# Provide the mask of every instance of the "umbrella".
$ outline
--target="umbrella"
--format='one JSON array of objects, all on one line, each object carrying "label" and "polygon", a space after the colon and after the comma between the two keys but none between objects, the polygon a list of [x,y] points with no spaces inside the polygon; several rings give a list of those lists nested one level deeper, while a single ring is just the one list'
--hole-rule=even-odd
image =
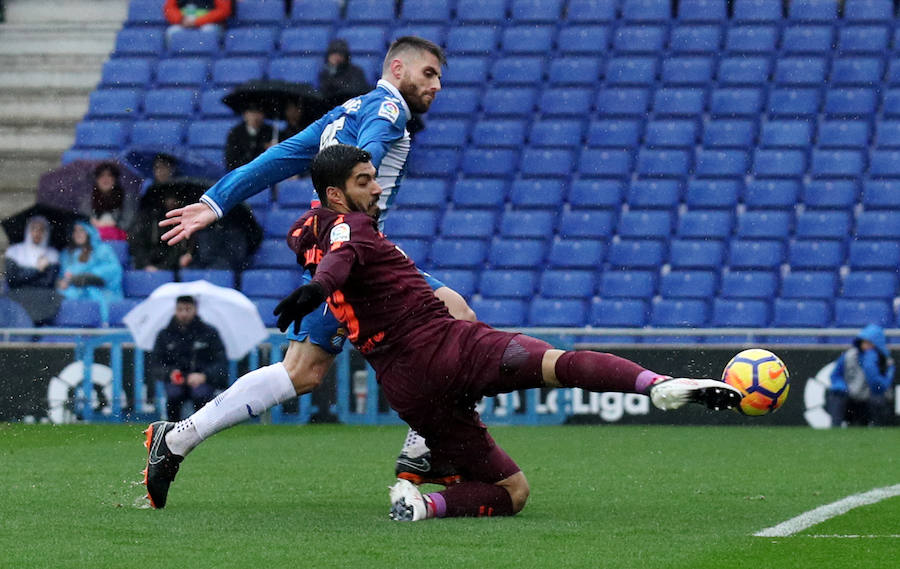
[{"label": "umbrella", "polygon": [[252,105],[260,108],[268,119],[278,119],[283,118],[284,108],[289,101],[297,101],[304,110],[304,117],[309,117],[311,122],[325,112],[323,99],[320,93],[308,83],[296,83],[279,80],[256,80],[248,81],[236,87],[222,99],[223,103],[239,114]]},{"label": "umbrella", "polygon": [[198,152],[179,147],[164,145],[138,145],[128,147],[119,154],[118,159],[131,168],[139,175],[144,178],[153,178],[153,162],[158,155],[162,154],[171,158],[174,162],[176,175],[182,177],[218,179],[225,173],[222,165],[211,161]]},{"label": "umbrella", "polygon": [[154,290],[149,297],[129,311],[122,319],[134,338],[137,346],[145,350],[152,350],[159,331],[169,324],[174,314],[176,300],[178,296],[188,295],[196,298],[199,317],[217,330],[225,347],[228,359],[235,360],[240,359],[269,336],[255,304],[239,291],[214,285],[203,280],[184,283],[167,283]]},{"label": "umbrella", "polygon": [[25,237],[25,231],[28,219],[35,216],[44,216],[48,221],[50,225],[49,245],[61,251],[68,243],[73,222],[80,220],[87,221],[86,217],[75,212],[61,209],[40,203],[38,203],[9,217],[0,222],[8,238],[10,243],[18,243],[23,241]]},{"label": "umbrella", "polygon": [[130,195],[135,196],[139,194],[142,182],[130,169],[115,161],[78,160],[49,171],[42,175],[39,180],[37,194],[37,202],[50,205],[75,212],[79,212],[83,202],[93,189],[94,177],[93,172],[98,165],[105,162],[112,162],[119,166],[120,173],[119,182],[123,189],[128,200]]}]

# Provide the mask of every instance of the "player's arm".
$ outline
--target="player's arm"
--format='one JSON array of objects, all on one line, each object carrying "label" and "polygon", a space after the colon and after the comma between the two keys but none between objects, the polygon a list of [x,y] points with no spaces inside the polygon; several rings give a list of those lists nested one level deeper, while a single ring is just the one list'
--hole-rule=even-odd
[{"label": "player's arm", "polygon": [[391,143],[403,136],[406,120],[403,110],[398,108],[398,112],[396,116],[384,109],[384,105],[390,102],[382,102],[381,107],[373,107],[361,124],[359,130],[357,138],[357,146],[371,154],[373,166],[378,169]]}]

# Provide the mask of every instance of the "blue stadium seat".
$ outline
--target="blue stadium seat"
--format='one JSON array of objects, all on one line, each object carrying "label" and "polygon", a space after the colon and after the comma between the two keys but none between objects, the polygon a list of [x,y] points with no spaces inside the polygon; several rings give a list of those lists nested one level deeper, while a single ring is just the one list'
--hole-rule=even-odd
[{"label": "blue stadium seat", "polygon": [[100,304],[92,300],[85,300],[63,299],[54,320],[54,326],[68,328],[97,328],[102,324]]},{"label": "blue stadium seat", "polygon": [[296,288],[302,284],[302,273],[297,270],[250,269],[241,273],[241,292],[250,297],[261,297],[282,298],[288,295]]},{"label": "blue stadium seat", "polygon": [[826,60],[822,58],[800,57],[790,57],[777,60],[775,65],[774,80],[776,85],[802,86],[805,85],[818,85],[824,83],[826,76]]},{"label": "blue stadium seat", "polygon": [[570,55],[600,55],[607,51],[609,40],[609,28],[601,25],[587,25],[583,26],[567,26],[560,30],[557,42],[558,51],[563,54]]},{"label": "blue stadium seat", "polygon": [[[480,210],[450,210],[445,213],[440,224],[440,234],[446,237],[479,238],[485,239],[493,236],[496,224],[496,213],[492,211]],[[427,238],[427,233],[421,235]]]},{"label": "blue stadium seat", "polygon": [[884,22],[893,18],[894,14],[894,6],[892,0],[845,0],[844,5],[843,17],[846,22],[858,23],[873,22],[877,23]]},{"label": "blue stadium seat", "polygon": [[95,118],[108,118],[129,119],[138,114],[142,105],[143,93],[134,89],[99,89],[90,93],[87,117]]},{"label": "blue stadium seat", "polygon": [[851,214],[846,211],[818,210],[808,210],[797,213],[796,226],[796,237],[803,239],[836,239],[843,240],[850,234],[851,224]]},{"label": "blue stadium seat", "polygon": [[114,52],[115,57],[129,56],[156,57],[163,53],[164,47],[164,37],[161,30],[150,28],[133,28],[120,30],[116,37]]},{"label": "blue stadium seat", "polygon": [[680,200],[681,188],[681,183],[676,180],[648,179],[633,180],[626,197],[628,205],[632,208],[660,208],[671,209],[677,207]]},{"label": "blue stadium seat", "polygon": [[770,92],[767,109],[770,116],[790,118],[801,117],[810,117],[816,115],[819,111],[821,97],[819,89],[805,88],[774,88]]},{"label": "blue stadium seat", "polygon": [[84,120],[76,125],[75,136],[75,147],[80,149],[93,148],[115,149],[117,151],[123,147],[129,136],[129,128],[124,122],[116,121],[102,121]]},{"label": "blue stadium seat", "polygon": [[479,290],[480,294],[486,298],[516,298],[528,300],[532,297],[536,289],[537,277],[534,271],[528,270],[487,269],[481,272]]},{"label": "blue stadium seat", "polygon": [[733,25],[728,27],[727,32],[725,46],[727,52],[732,53],[754,54],[771,53],[775,51],[779,37],[778,28],[768,25]]},{"label": "blue stadium seat", "polygon": [[250,27],[244,28],[229,29],[225,34],[224,41],[225,54],[229,55],[267,55],[274,51],[276,43],[276,29],[267,27]]},{"label": "blue stadium seat", "polygon": [[681,238],[708,238],[725,239],[731,236],[734,220],[732,211],[708,210],[689,210],[681,213],[678,221],[676,234]]},{"label": "blue stadium seat", "polygon": [[564,201],[565,182],[558,179],[517,179],[512,182],[509,194],[510,202],[513,208],[528,208],[533,207],[538,208],[557,209]]},{"label": "blue stadium seat", "polygon": [[897,118],[900,114],[900,89],[893,88],[886,91],[883,96],[883,100],[882,111],[884,116],[890,118]]},{"label": "blue stadium seat", "polygon": [[210,66],[208,58],[173,58],[159,61],[156,71],[157,86],[201,86],[207,81]]},{"label": "blue stadium seat", "polygon": [[613,268],[639,268],[650,269],[658,267],[663,261],[665,254],[665,245],[663,241],[655,240],[624,239],[613,241],[609,246],[608,261]]},{"label": "blue stadium seat", "polygon": [[[521,147],[525,141],[526,124],[524,120],[510,119],[489,119],[476,122],[472,135],[472,142],[478,146],[493,147]],[[425,133],[432,129],[430,121]],[[459,146],[465,145],[464,139]],[[458,121],[465,126],[465,121]]]},{"label": "blue stadium seat", "polygon": [[727,20],[728,14],[727,6],[725,0],[681,0],[678,5],[677,17],[680,22],[721,22]]},{"label": "blue stadium seat", "polygon": [[417,3],[403,3],[400,12],[400,20],[406,22],[427,22],[442,23],[450,21],[451,6],[455,3],[450,0],[430,0],[429,2]]},{"label": "blue stadium seat", "polygon": [[131,144],[139,146],[180,146],[184,141],[184,137],[186,130],[186,125],[184,121],[176,120],[168,120],[152,119],[154,120],[137,121],[133,123],[131,135]]},{"label": "blue stadium seat", "polygon": [[402,239],[392,240],[404,253],[420,267],[425,267],[430,256],[431,241],[427,239],[420,239],[404,238]]},{"label": "blue stadium seat", "polygon": [[303,23],[325,23],[332,24],[340,19],[340,13],[343,2],[340,0],[292,0],[290,18],[292,22]]},{"label": "blue stadium seat", "polygon": [[175,276],[172,271],[164,270],[149,272],[142,270],[126,270],[123,275],[123,288],[125,296],[131,298],[143,298],[149,296],[155,289],[164,284],[175,281]]},{"label": "blue stadium seat", "polygon": [[258,312],[260,315],[264,325],[268,328],[275,328],[277,325],[277,318],[273,313],[274,309],[281,300],[273,298],[256,297],[251,299],[256,307]]},{"label": "blue stadium seat", "polygon": [[550,86],[592,86],[599,80],[601,71],[601,61],[598,57],[580,56],[572,56],[561,59],[555,59],[550,62],[548,70],[548,81]]},{"label": "blue stadium seat", "polygon": [[274,79],[294,82],[307,83],[316,83],[319,71],[321,67],[321,59],[314,56],[305,56],[301,57],[283,57],[271,59],[268,62],[267,75],[269,79]]},{"label": "blue stadium seat", "polygon": [[215,285],[227,288],[233,288],[235,284],[235,275],[233,271],[220,269],[181,269],[178,276],[180,282],[189,282],[203,280]]},{"label": "blue stadium seat", "polygon": [[122,267],[130,267],[130,259],[129,246],[127,241],[109,241],[107,242],[113,250]]},{"label": "blue stadium seat", "polygon": [[280,35],[279,44],[279,50],[281,54],[288,55],[324,55],[324,54],[331,39],[332,31],[330,26],[316,26],[311,25],[303,27],[295,27],[285,28]]},{"label": "blue stadium seat", "polygon": [[837,285],[836,273],[824,271],[805,271],[803,272],[792,272],[782,277],[781,298],[802,299],[819,299],[828,300],[834,297]]},{"label": "blue stadium seat", "polygon": [[900,240],[900,212],[894,211],[864,211],[857,216],[855,233],[857,237],[865,239],[896,239]]},{"label": "blue stadium seat", "polygon": [[736,300],[720,298],[714,298],[711,323],[715,327],[737,327],[756,328],[768,326],[769,318],[769,310],[768,303],[762,300]]},{"label": "blue stadium seat", "polygon": [[571,209],[562,211],[559,222],[559,236],[565,239],[573,238],[578,239],[603,239],[612,235],[615,225],[615,216],[613,212],[608,210],[588,209]]},{"label": "blue stadium seat", "polygon": [[409,173],[415,176],[428,177],[428,176],[445,177],[452,175],[456,172],[460,159],[458,150],[454,148],[420,148],[411,152],[408,164],[408,169]]},{"label": "blue stadium seat", "polygon": [[668,22],[672,16],[670,6],[665,3],[661,3],[655,0],[624,0],[622,4],[622,18],[625,22],[634,23]]},{"label": "blue stadium seat", "polygon": [[663,274],[660,280],[659,293],[663,298],[692,298],[705,299],[715,297],[717,286],[716,274],[712,271],[692,270],[675,270]]},{"label": "blue stadium seat", "polygon": [[101,78],[100,85],[106,87],[143,86],[150,84],[153,73],[153,66],[150,59],[143,58],[119,58],[109,60],[104,63],[101,73]]},{"label": "blue stadium seat", "polygon": [[542,296],[552,298],[592,298],[596,287],[596,272],[588,270],[581,271],[563,270],[545,270],[541,277],[539,290]]},{"label": "blue stadium seat", "polygon": [[115,157],[116,153],[110,149],[105,150],[99,149],[84,149],[74,148],[65,151],[61,158],[61,164],[64,165],[80,160],[107,160]]},{"label": "blue stadium seat", "polygon": [[773,325],[777,327],[812,327],[819,328],[828,326],[831,321],[830,305],[826,301],[818,300],[799,300],[775,298],[774,305]]},{"label": "blue stadium seat", "polygon": [[280,268],[297,269],[297,264],[296,255],[289,248],[285,246],[284,238],[277,238],[264,239],[260,247],[254,256],[252,268]]},{"label": "blue stadium seat", "polygon": [[526,148],[522,154],[519,171],[523,176],[546,177],[563,177],[568,178],[574,167],[575,161],[575,154],[572,150],[564,149],[540,148]]},{"label": "blue stadium seat", "polygon": [[596,100],[596,108],[599,116],[632,116],[643,117],[647,111],[650,99],[650,93],[647,89],[627,88],[617,88],[613,89],[602,89],[598,92]]},{"label": "blue stadium seat", "polygon": [[862,203],[866,210],[888,209],[893,210],[900,209],[900,181],[888,180],[866,180],[863,184],[863,190]]},{"label": "blue stadium seat", "polygon": [[705,25],[697,26],[691,25],[675,26],[671,31],[669,45],[671,52],[680,54],[693,53],[715,54],[720,50],[722,39],[722,30],[719,26]]},{"label": "blue stadium seat", "polygon": [[757,179],[746,182],[743,198],[745,206],[750,209],[789,209],[793,210],[797,202],[799,191],[799,182],[795,180],[781,179]]},{"label": "blue stadium seat", "polygon": [[892,120],[883,120],[876,123],[876,144],[879,149],[893,149],[900,148],[900,121]]},{"label": "blue stadium seat", "polygon": [[671,241],[670,248],[669,263],[673,269],[703,269],[716,270],[723,264],[725,246],[722,241],[709,239],[676,239]]},{"label": "blue stadium seat", "polygon": [[110,302],[108,308],[108,323],[110,327],[124,327],[123,317],[141,302],[140,299],[129,298]]},{"label": "blue stadium seat", "polygon": [[570,182],[567,201],[574,208],[618,208],[622,202],[623,188],[623,182],[619,180],[587,179],[577,179]]},{"label": "blue stadium seat", "polygon": [[602,273],[600,280],[598,293],[603,298],[639,298],[648,299],[653,297],[656,292],[656,273],[652,271],[607,270]]},{"label": "blue stadium seat", "polygon": [[810,168],[810,174],[815,178],[829,177],[834,178],[855,178],[862,174],[866,167],[866,162],[863,152],[856,150],[846,150],[816,149],[812,153]]},{"label": "blue stadium seat", "polygon": [[376,22],[379,23],[390,23],[394,21],[396,17],[395,10],[395,2],[388,0],[347,0],[346,5],[345,18],[345,22],[357,25],[363,25]]},{"label": "blue stadium seat", "polygon": [[625,150],[601,149],[587,149],[581,152],[578,164],[578,171],[580,175],[591,177],[618,178],[630,177],[631,173],[633,160],[632,154]]},{"label": "blue stadium seat", "polygon": [[474,299],[470,302],[470,306],[478,316],[479,321],[484,322],[492,326],[501,327],[517,327],[522,326],[525,322],[526,310],[524,301],[517,299]]},{"label": "blue stadium seat", "polygon": [[418,208],[443,208],[447,200],[447,184],[445,180],[421,178],[408,178],[403,181],[402,190],[396,194],[395,205],[403,208],[407,207]]},{"label": "blue stadium seat", "polygon": [[699,149],[697,153],[695,163],[695,172],[697,176],[722,178],[731,177],[743,177],[748,171],[748,152],[736,150]]},{"label": "blue stadium seat", "polygon": [[443,116],[469,116],[478,110],[480,98],[480,90],[473,88],[467,88],[459,87],[443,89],[440,95],[435,100],[430,109],[429,114],[434,117]]},{"label": "blue stadium seat", "polygon": [[878,98],[875,90],[867,88],[852,88],[848,87],[831,89],[827,91],[824,106],[824,112],[831,117],[839,117],[843,116],[852,117],[866,116],[874,113],[877,106]]},{"label": "blue stadium seat", "polygon": [[235,23],[242,26],[260,26],[281,24],[286,15],[284,3],[280,0],[243,0],[235,3],[236,12],[233,16]]},{"label": "blue stadium seat", "polygon": [[682,178],[688,175],[691,164],[691,153],[685,150],[672,149],[654,150],[646,148],[641,148],[638,154],[636,171],[639,176],[648,177],[673,177]]},{"label": "blue stadium seat", "polygon": [[817,270],[821,269],[836,270],[843,264],[845,250],[842,242],[831,241],[798,239],[790,243],[788,261],[793,270]]},{"label": "blue stadium seat", "polygon": [[569,0],[565,16],[568,22],[586,23],[603,22],[613,22],[616,18],[616,12],[618,4],[618,0]]},{"label": "blue stadium seat", "polygon": [[[468,176],[509,176],[514,173],[518,162],[518,151],[514,149],[491,149],[469,148],[463,153],[462,164],[462,171]],[[452,175],[455,170],[446,170],[445,174]]]},{"label": "blue stadium seat", "polygon": [[534,88],[520,87],[511,87],[505,88],[491,87],[485,92],[482,102],[482,108],[486,115],[491,116],[532,116],[536,99],[536,92]]},{"label": "blue stadium seat", "polygon": [[540,99],[538,103],[542,118],[559,117],[577,117],[582,120],[584,115],[589,113],[592,106],[593,91],[589,89],[568,88],[548,88],[542,91]]},{"label": "blue stadium seat", "polygon": [[784,29],[782,36],[781,48],[783,53],[791,55],[803,54],[810,55],[824,55],[830,52],[834,43],[833,29],[829,26],[812,25],[808,26],[791,26]]},{"label": "blue stadium seat", "polygon": [[696,143],[698,128],[696,121],[684,120],[656,120],[648,123],[645,130],[644,143],[647,147],[654,148],[679,147],[693,147]]},{"label": "blue stadium seat", "polygon": [[498,31],[495,27],[489,26],[462,26],[450,28],[447,37],[447,51],[452,54],[457,55],[461,54],[488,55],[495,53],[497,49],[499,36]]},{"label": "blue stadium seat", "polygon": [[[271,188],[267,188],[262,191],[255,194],[243,202],[253,210],[255,216],[265,215],[267,213],[273,202]],[[283,197],[280,193],[279,197],[284,198],[289,193],[285,191]],[[280,182],[279,187],[284,186],[286,182]],[[290,207],[296,207],[293,203]]]},{"label": "blue stadium seat", "polygon": [[778,278],[775,272],[765,271],[754,271],[723,271],[719,296],[723,298],[731,299],[740,298],[747,298],[768,300],[774,297],[778,283]]},{"label": "blue stadium seat", "polygon": [[637,120],[613,119],[593,120],[589,124],[586,144],[591,147],[630,148],[635,148],[639,143],[641,135],[641,122]]},{"label": "blue stadium seat", "polygon": [[427,128],[416,134],[416,144],[419,146],[442,147],[464,147],[468,141],[468,135],[469,125],[468,121],[459,119],[436,119],[428,121]]},{"label": "blue stadium seat", "polygon": [[543,210],[508,210],[501,213],[500,224],[500,234],[504,237],[514,237],[544,239],[553,234],[556,218],[556,212]]},{"label": "blue stadium seat", "polygon": [[833,60],[830,77],[831,85],[842,86],[873,86],[880,83],[884,70],[884,64],[880,58],[870,57],[854,57],[850,58],[838,58]]},{"label": "blue stadium seat", "polygon": [[895,270],[900,262],[900,242],[894,241],[887,241],[851,240],[849,248],[849,265],[851,269]]},{"label": "blue stadium seat", "polygon": [[642,24],[640,25],[627,25],[617,28],[614,33],[612,42],[614,50],[619,53],[657,53],[663,50],[666,40],[666,27]]},{"label": "blue stadium seat", "polygon": [[151,26],[164,26],[168,23],[158,2],[143,0],[129,0],[127,16],[125,23],[126,27]]},{"label": "blue stadium seat", "polygon": [[789,19],[793,21],[812,22],[825,22],[829,23],[837,20],[838,14],[838,0],[793,0],[787,5]]},{"label": "blue stadium seat", "polygon": [[268,211],[262,224],[265,237],[274,238],[284,238],[290,228],[293,224],[304,212],[304,208],[288,209],[277,208]]},{"label": "blue stadium seat", "polygon": [[758,149],[754,154],[752,171],[754,175],[762,177],[780,177],[799,178],[806,172],[806,157],[804,151],[794,150],[778,150]]},{"label": "blue stadium seat", "polygon": [[715,119],[707,121],[703,129],[703,145],[708,148],[732,148],[745,149],[753,146],[756,135],[756,125],[754,121],[746,120]]},{"label": "blue stadium seat", "polygon": [[854,148],[859,149],[869,147],[870,125],[869,121],[839,120],[826,120],[819,123],[817,139],[819,148]]},{"label": "blue stadium seat", "polygon": [[442,79],[449,86],[480,85],[486,83],[488,79],[488,58],[483,56],[462,56],[453,58],[454,65]]},{"label": "blue stadium seat", "polygon": [[606,84],[610,86],[646,85],[652,85],[656,79],[657,69],[657,60],[652,57],[630,56],[619,56],[609,59],[606,68]]},{"label": "blue stadium seat", "polygon": [[892,150],[875,150],[870,153],[869,175],[876,179],[883,178],[895,178],[900,177],[900,163],[897,162],[900,157],[900,151]]},{"label": "blue stadium seat", "polygon": [[510,7],[510,13],[513,22],[520,23],[557,23],[563,14],[563,0],[512,0]]},{"label": "blue stadium seat", "polygon": [[605,242],[599,240],[579,239],[554,239],[551,244],[550,250],[547,256],[547,263],[549,267],[574,268],[581,268],[594,269],[601,266],[604,258],[606,249]]},{"label": "blue stadium seat", "polygon": [[277,185],[277,209],[305,209],[310,206],[310,202],[315,193],[311,183],[309,179],[289,179],[281,181]]},{"label": "blue stadium seat", "polygon": [[466,208],[480,207],[497,208],[501,207],[505,201],[507,193],[507,181],[500,179],[482,178],[457,179],[452,192],[452,201],[456,206]]},{"label": "blue stadium seat", "polygon": [[709,316],[709,307],[705,301],[697,300],[660,299],[652,304],[652,310],[649,324],[658,327],[701,327],[707,323]]},{"label": "blue stadium seat", "polygon": [[690,208],[704,208],[711,209],[724,208],[728,209],[737,205],[740,191],[740,182],[736,180],[706,179],[693,179],[688,182],[685,194],[685,203]]},{"label": "blue stadium seat", "polygon": [[222,120],[215,119],[196,121],[189,125],[187,139],[189,147],[201,147],[220,148],[224,147],[229,130],[234,126],[234,120]]},{"label": "blue stadium seat", "polygon": [[778,268],[784,259],[784,244],[776,241],[752,241],[736,239],[731,241],[729,251],[729,266],[734,269],[760,269],[773,270]]},{"label": "blue stadium seat", "polygon": [[476,292],[476,281],[478,277],[478,272],[469,270],[459,269],[444,269],[431,272],[432,276],[436,278],[466,298],[470,298]]},{"label": "blue stadium seat", "polygon": [[899,280],[895,273],[886,271],[853,271],[843,277],[841,289],[841,296],[845,298],[869,298],[891,300],[895,297]]},{"label": "blue stadium seat", "polygon": [[762,90],[756,88],[721,88],[711,90],[709,109],[712,116],[732,119],[742,117],[750,117],[755,119],[762,108],[763,100]]},{"label": "blue stadium seat", "polygon": [[782,8],[782,4],[780,0],[734,0],[732,10],[732,20],[738,22],[780,22],[783,17]]},{"label": "blue stadium seat", "polygon": [[507,15],[506,4],[506,0],[458,0],[456,8],[456,17],[459,22],[466,23],[500,23],[506,20]]},{"label": "blue stadium seat", "polygon": [[523,26],[513,26],[503,29],[501,43],[502,51],[508,54],[545,54],[552,51],[555,28],[551,26],[539,26],[525,25]]},{"label": "blue stadium seat", "polygon": [[760,146],[764,148],[800,148],[805,149],[809,147],[812,140],[812,125],[810,122],[801,120],[775,120],[764,123],[761,127],[760,142]]},{"label": "blue stadium seat", "polygon": [[726,86],[757,86],[767,84],[771,67],[770,59],[766,57],[754,57],[745,55],[725,58],[719,61],[717,76],[719,85]]},{"label": "blue stadium seat", "polygon": [[456,268],[479,269],[483,267],[487,254],[487,242],[483,239],[455,239],[439,238],[432,241],[431,256],[431,265],[438,268]]},{"label": "blue stadium seat", "polygon": [[383,57],[387,46],[387,36],[385,28],[380,26],[358,25],[339,29],[334,36],[346,40],[350,48],[351,52],[355,55],[375,55]]},{"label": "blue stadium seat", "polygon": [[595,327],[629,327],[640,328],[647,322],[649,315],[647,303],[642,300],[634,299],[594,299],[591,303],[589,318],[589,324]]},{"label": "blue stadium seat", "polygon": [[192,119],[197,101],[197,93],[194,89],[174,88],[163,88],[148,91],[144,98],[144,113],[147,118],[166,117],[171,117],[185,119]]},{"label": "blue stadium seat", "polygon": [[892,325],[894,318],[890,303],[883,300],[865,300],[840,298],[835,301],[835,326],[859,328],[874,323],[883,327]]},{"label": "blue stadium seat", "polygon": [[529,326],[546,327],[584,327],[587,323],[586,301],[582,300],[535,297],[531,302],[528,314],[528,322]]},{"label": "blue stadium seat", "polygon": [[531,130],[528,138],[530,146],[537,147],[576,147],[581,145],[584,123],[576,120],[556,119],[547,119],[543,120],[536,120],[531,123]]},{"label": "blue stadium seat", "polygon": [[400,210],[392,212],[385,220],[384,233],[393,237],[431,238],[437,233],[438,213],[433,210]]},{"label": "blue stadium seat", "polygon": [[188,56],[214,56],[219,52],[220,46],[219,33],[213,30],[191,29],[186,29],[171,35],[168,39],[167,52],[169,56],[175,56],[179,57]]},{"label": "blue stadium seat", "polygon": [[859,194],[858,182],[849,180],[811,180],[804,184],[802,191],[802,201],[807,207],[820,208],[850,208],[857,202]]}]

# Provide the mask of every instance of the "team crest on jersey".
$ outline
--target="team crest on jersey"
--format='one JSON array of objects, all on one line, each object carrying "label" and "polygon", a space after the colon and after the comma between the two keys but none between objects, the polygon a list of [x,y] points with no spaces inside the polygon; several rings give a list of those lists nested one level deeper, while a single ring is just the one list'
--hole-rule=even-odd
[{"label": "team crest on jersey", "polygon": [[378,116],[387,119],[392,122],[396,122],[399,116],[400,112],[399,106],[395,103],[389,100],[385,100],[381,105],[379,109]]},{"label": "team crest on jersey", "polygon": [[330,234],[330,242],[332,245],[339,243],[350,241],[350,226],[346,223],[342,223],[333,227]]},{"label": "team crest on jersey", "polygon": [[360,98],[355,98],[347,101],[342,105],[347,112],[354,112],[358,111],[361,106],[362,102]]}]

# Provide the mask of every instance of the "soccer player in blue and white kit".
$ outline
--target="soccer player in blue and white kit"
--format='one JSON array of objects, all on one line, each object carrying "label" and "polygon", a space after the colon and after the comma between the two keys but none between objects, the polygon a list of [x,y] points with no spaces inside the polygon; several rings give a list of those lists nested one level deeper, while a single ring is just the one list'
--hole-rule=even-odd
[{"label": "soccer player in blue and white kit", "polygon": [[[304,172],[320,149],[335,144],[348,144],[368,151],[378,172],[377,180],[383,191],[378,203],[382,215],[390,207],[404,172],[410,147],[410,138],[405,126],[412,112],[421,113],[427,111],[440,88],[441,71],[446,59],[440,47],[430,41],[406,35],[392,42],[384,61],[381,79],[374,90],[333,109],[298,134],[271,148],[251,162],[228,173],[206,192],[198,203],[170,211],[160,225],[172,228],[161,237],[173,246],[214,222],[238,204],[275,183]],[[344,343],[346,331],[329,311],[316,310],[305,319],[298,333],[288,332],[289,346],[283,361],[252,371],[240,378],[224,392],[189,418],[177,423],[153,422],[147,430],[148,462],[145,478],[151,503],[156,509],[165,507],[168,489],[184,457],[203,440],[224,429],[258,415],[273,406],[309,392],[319,385]],[[433,477],[416,479],[422,474],[436,474],[425,458],[428,451],[422,438],[410,430],[398,463],[398,473],[408,470],[416,483]],[[460,295],[434,278],[428,282],[455,318],[475,320],[475,314]]]}]

